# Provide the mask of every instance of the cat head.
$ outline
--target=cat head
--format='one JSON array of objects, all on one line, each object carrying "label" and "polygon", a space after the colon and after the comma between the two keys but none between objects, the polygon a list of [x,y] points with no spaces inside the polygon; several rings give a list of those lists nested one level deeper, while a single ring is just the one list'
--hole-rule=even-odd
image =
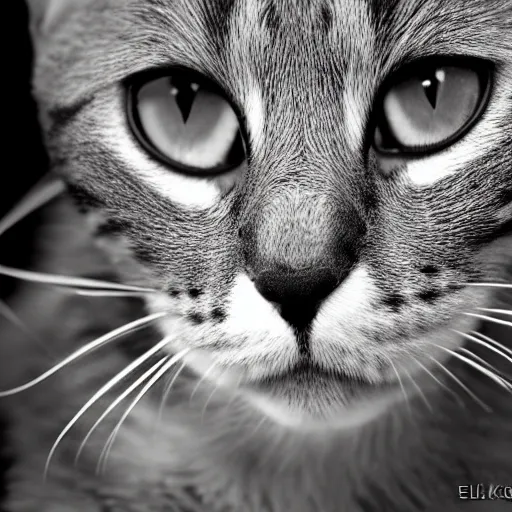
[{"label": "cat head", "polygon": [[508,0],[401,1],[259,0],[88,0],[33,0],[34,38],[37,47],[34,86],[54,171],[60,173],[96,228],[96,239],[111,254],[124,281],[154,287],[159,292],[146,297],[149,310],[173,312],[159,326],[172,339],[170,350],[192,347],[189,364],[219,383],[239,378],[239,391],[248,401],[282,422],[347,420],[367,403],[389,398],[409,380],[446,359],[476,326],[478,309],[491,304],[491,288],[472,285],[498,279],[510,255],[512,218],[512,8]]}]

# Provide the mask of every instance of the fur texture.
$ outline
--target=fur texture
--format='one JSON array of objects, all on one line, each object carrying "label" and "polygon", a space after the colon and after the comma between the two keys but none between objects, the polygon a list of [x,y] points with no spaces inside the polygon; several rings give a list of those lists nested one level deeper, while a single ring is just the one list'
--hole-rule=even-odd
[{"label": "fur texture", "polygon": [[[6,389],[32,379],[93,338],[150,312],[172,312],[156,324],[97,350],[37,386],[0,402],[8,413],[14,464],[9,474],[8,512],[120,511],[305,512],[458,511],[458,485],[478,483],[512,484],[512,413],[510,391],[446,351],[470,351],[510,379],[511,363],[505,357],[456,333],[476,330],[511,348],[511,326],[481,320],[482,308],[511,308],[512,298],[506,289],[466,283],[511,283],[512,242],[512,6],[509,0],[346,0],[91,0],[34,2],[33,30],[37,53],[34,88],[54,172],[65,180],[81,214],[67,197],[49,207],[40,234],[38,271],[80,276],[116,276],[124,282],[157,289],[146,300],[73,297],[51,289],[26,286],[11,305],[42,344],[5,322],[1,323],[1,386]],[[217,82],[239,112],[249,155],[240,169],[218,179],[183,175],[151,158],[130,133],[125,110],[125,81],[147,69],[187,66]],[[469,133],[450,148],[421,159],[385,159],[368,144],[380,86],[391,73],[413,60],[432,55],[465,55],[493,62],[492,96],[484,113]],[[41,481],[48,452],[66,424],[101,386],[164,336],[171,337],[166,355],[190,349],[159,422],[160,382],[131,413],[118,434],[103,474],[94,472],[101,449],[126,408],[120,405],[99,425],[74,465],[75,451],[105,408],[158,359],[153,358],[95,403],[76,423],[53,455],[46,482]],[[307,283],[330,275],[337,284],[314,313],[306,305],[311,295],[305,284],[294,292],[301,299],[280,310],[258,290],[256,281],[277,292],[294,281]],[[510,503],[485,502],[477,510],[499,511]],[[280,380],[279,373],[293,369],[294,378]]]}]

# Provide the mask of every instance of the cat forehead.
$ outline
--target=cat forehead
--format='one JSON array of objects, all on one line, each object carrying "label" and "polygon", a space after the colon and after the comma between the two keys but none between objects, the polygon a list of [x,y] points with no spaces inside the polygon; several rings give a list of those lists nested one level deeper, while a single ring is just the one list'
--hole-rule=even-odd
[{"label": "cat forehead", "polygon": [[[484,31],[491,27],[511,28],[512,3],[508,0],[452,0],[448,3],[444,0],[225,0],[149,0],[138,4],[141,8],[160,13],[172,8],[173,14],[167,18],[187,19],[191,22],[187,28],[191,30],[198,29],[211,36],[213,41],[224,38],[228,35],[242,39],[246,37],[261,38],[269,45],[277,38],[282,43],[290,40],[296,45],[295,49],[298,54],[305,49],[304,43],[312,41],[323,47],[323,42],[317,38],[322,35],[330,35],[329,41],[340,44],[340,50],[352,41],[363,47],[369,39],[375,38],[386,47],[407,39],[408,46],[428,45],[429,38],[439,38],[440,33],[452,44],[458,45],[457,33],[468,36],[479,28]],[[478,38],[472,43],[479,45]]]},{"label": "cat forehead", "polygon": [[[271,103],[288,104],[295,101],[291,92],[312,90],[312,85],[329,95],[338,94],[346,85],[356,97],[371,95],[384,76],[403,62],[431,54],[456,54],[473,55],[496,61],[509,61],[512,50],[512,2],[506,0],[305,0],[46,0],[50,15],[56,16],[53,29],[36,41],[39,55],[47,54],[37,62],[35,82],[39,98],[52,103],[61,102],[63,89],[69,103],[140,71],[173,65],[185,65],[210,76],[241,102],[250,103],[244,96],[256,87],[275,97]],[[52,26],[52,20],[47,19],[45,26]]]},{"label": "cat forehead", "polygon": [[[385,30],[391,25],[399,25],[404,22],[409,22],[413,19],[426,17],[448,21],[447,14],[454,14],[458,15],[454,22],[460,25],[461,17],[465,17],[482,16],[481,20],[484,24],[493,13],[502,12],[511,8],[509,0],[454,0],[450,3],[443,0],[275,0],[145,0],[141,1],[125,0],[125,4],[129,3],[150,9],[162,10],[171,9],[177,14],[210,13],[210,20],[222,21],[234,16],[241,15],[251,20],[258,26],[275,28],[297,26],[303,29],[309,24],[320,19],[327,30],[331,25],[331,17],[335,17],[347,24],[365,24],[367,15],[378,21],[377,28]],[[72,2],[72,0],[52,0],[62,2]],[[212,26],[212,30],[220,28]]]},{"label": "cat forehead", "polygon": [[45,25],[52,28],[52,20],[59,22],[63,14],[81,10],[84,22],[89,18],[88,14],[108,11],[124,12],[126,17],[105,18],[105,23],[116,31],[126,26],[124,22],[132,15],[141,28],[173,28],[188,35],[193,40],[202,35],[208,36],[211,45],[230,34],[242,38],[247,35],[269,38],[278,34],[282,40],[307,40],[309,36],[329,33],[333,38],[347,39],[351,37],[362,42],[370,34],[392,42],[407,34],[421,35],[417,43],[425,43],[424,39],[434,35],[440,30],[450,30],[450,37],[467,29],[495,27],[510,28],[512,8],[511,0],[412,0],[162,0],[28,0],[32,19],[47,18]]},{"label": "cat forehead", "polygon": [[[337,0],[51,0],[40,1],[31,0],[32,17],[46,16],[45,26],[52,28],[45,37],[59,44],[61,48],[53,53],[56,58],[85,46],[89,56],[83,64],[91,61],[90,56],[96,57],[99,62],[111,60],[106,51],[122,50],[124,60],[112,64],[132,70],[137,67],[165,65],[174,59],[179,64],[197,66],[200,71],[211,71],[213,75],[233,67],[244,69],[260,67],[262,62],[274,62],[275,68],[301,57],[310,61],[332,59],[338,62],[363,60],[388,62],[391,66],[398,61],[434,53],[481,55],[491,59],[502,57],[508,59],[512,45],[512,2],[508,0]],[[132,48],[136,49],[132,60],[126,51]],[[489,37],[489,32],[499,33],[499,37]],[[270,67],[263,72],[274,72]]]}]

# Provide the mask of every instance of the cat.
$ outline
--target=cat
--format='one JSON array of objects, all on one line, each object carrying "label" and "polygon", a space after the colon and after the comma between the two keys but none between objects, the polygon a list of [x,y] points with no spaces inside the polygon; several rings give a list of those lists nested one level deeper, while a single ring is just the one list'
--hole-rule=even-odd
[{"label": "cat", "polygon": [[511,328],[512,218],[512,2],[500,0],[30,0],[31,28],[36,55],[33,84],[53,174],[28,197],[26,204],[45,205],[36,242],[36,263],[29,272],[0,266],[0,272],[29,281],[20,288],[0,326],[1,408],[8,421],[8,444],[13,463],[7,474],[6,512],[119,512],[194,511],[223,512],[332,512],[509,510],[505,486],[501,500],[466,501],[468,485],[485,494],[491,485],[512,485]]}]

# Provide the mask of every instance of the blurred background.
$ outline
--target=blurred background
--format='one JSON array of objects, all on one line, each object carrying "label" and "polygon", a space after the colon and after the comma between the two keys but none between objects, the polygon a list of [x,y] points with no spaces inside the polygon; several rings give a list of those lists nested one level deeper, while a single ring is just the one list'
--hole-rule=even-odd
[{"label": "blurred background", "polygon": [[[43,147],[37,120],[36,106],[31,96],[31,85],[32,49],[28,31],[28,12],[24,1],[19,0],[6,3],[11,12],[3,16],[5,27],[4,34],[9,34],[9,44],[3,49],[8,61],[4,68],[3,88],[4,136],[2,148],[2,169],[0,181],[0,218],[37,182],[47,169],[47,160]],[[0,263],[20,266],[27,263],[30,256],[30,231],[37,219],[32,217],[0,238]],[[4,298],[13,291],[15,284],[12,280],[0,278],[0,297]]]},{"label": "blurred background", "polygon": [[[16,0],[5,3],[3,14],[4,33],[9,41],[4,47],[4,58],[2,86],[4,90],[2,108],[4,113],[3,118],[2,170],[0,176],[0,218],[2,218],[23,195],[43,176],[47,169],[47,161],[39,130],[36,107],[31,95],[32,48],[28,30],[28,11],[24,1]],[[24,268],[30,262],[32,233],[38,220],[35,214],[0,237],[0,263]],[[6,427],[5,420],[0,417],[0,512],[2,509],[1,502],[4,491],[2,473],[9,465],[8,447],[2,441],[2,433]],[[0,300],[7,300],[15,291],[16,284],[13,280],[0,277]]]}]

